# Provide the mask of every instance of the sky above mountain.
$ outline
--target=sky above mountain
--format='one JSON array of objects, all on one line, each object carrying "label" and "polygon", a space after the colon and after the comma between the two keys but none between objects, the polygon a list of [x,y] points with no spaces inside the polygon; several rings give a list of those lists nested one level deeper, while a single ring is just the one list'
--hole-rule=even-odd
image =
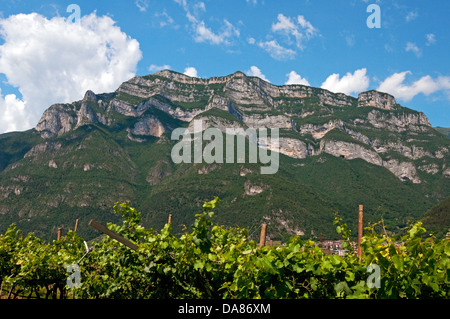
[{"label": "sky above mountain", "polygon": [[25,130],[34,127],[45,109],[52,104],[80,100],[88,88],[96,93],[112,92],[123,82],[137,75],[144,75],[167,69],[202,78],[228,75],[239,70],[248,75],[258,76],[274,85],[303,84],[356,96],[363,91],[374,89],[393,94],[399,104],[425,113],[433,126],[450,127],[450,38],[449,1],[351,0],[347,1],[311,0],[280,1],[258,0],[189,0],[51,1],[2,0],[0,7],[0,133]]}]

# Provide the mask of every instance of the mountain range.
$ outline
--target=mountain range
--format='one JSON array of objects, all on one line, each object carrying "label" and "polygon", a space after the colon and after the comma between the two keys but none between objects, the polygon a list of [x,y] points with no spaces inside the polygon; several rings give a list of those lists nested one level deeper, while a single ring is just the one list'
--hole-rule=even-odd
[{"label": "mountain range", "polygon": [[[392,95],[372,90],[354,97],[304,85],[274,85],[256,77],[247,76],[239,71],[226,76],[203,79],[165,70],[146,76],[136,76],[120,85],[115,92],[97,94],[88,90],[82,100],[51,105],[33,130],[0,134],[0,233],[14,222],[23,232],[33,231],[37,236],[50,240],[55,238],[57,228],[73,229],[76,218],[80,220],[79,234],[89,239],[99,235],[87,225],[91,218],[104,223],[119,220],[111,211],[115,202],[128,201],[141,212],[144,226],[160,229],[171,213],[174,232],[182,232],[184,225],[190,225],[204,202],[218,196],[222,201],[216,209],[215,221],[222,224],[247,228],[255,239],[263,222],[267,224],[268,239],[283,240],[295,234],[313,238],[333,238],[337,236],[332,223],[336,212],[340,214],[351,229],[356,230],[358,205],[364,205],[364,224],[382,219],[391,233],[400,232],[413,220],[433,221],[433,231],[442,236],[450,229],[449,218],[435,219],[449,215],[448,210],[437,209],[450,194],[450,140],[444,128],[433,128],[424,114],[398,104]],[[279,128],[279,170],[274,174],[260,174],[260,162],[174,163],[170,153],[177,142],[170,137],[175,128],[192,128],[195,120],[202,120],[203,129],[214,127],[226,134],[226,128]]]}]

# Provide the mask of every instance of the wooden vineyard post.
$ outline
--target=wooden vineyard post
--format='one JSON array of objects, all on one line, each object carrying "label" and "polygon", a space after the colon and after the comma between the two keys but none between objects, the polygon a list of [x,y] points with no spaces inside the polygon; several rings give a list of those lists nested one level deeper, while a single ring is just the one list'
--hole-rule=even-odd
[{"label": "wooden vineyard post", "polygon": [[358,224],[358,249],[357,253],[358,253],[359,260],[361,263],[362,254],[361,245],[363,230],[363,205],[359,205],[359,209]]},{"label": "wooden vineyard post", "polygon": [[259,248],[261,248],[265,245],[266,235],[266,231],[267,225],[264,223],[263,222],[261,229],[260,239]]},{"label": "wooden vineyard post", "polygon": [[57,231],[57,240],[59,241],[61,237],[61,233],[62,229],[60,226]]},{"label": "wooden vineyard post", "polygon": [[74,232],[77,232],[78,225],[79,219],[76,219],[75,225]]},{"label": "wooden vineyard post", "polygon": [[123,237],[104,226],[100,224],[94,220],[90,220],[89,225],[95,229],[100,231],[104,233],[110,237],[116,240],[126,246],[134,250],[138,250],[138,246],[132,242]]},{"label": "wooden vineyard post", "polygon": [[171,224],[172,218],[172,214],[169,214],[168,220],[168,224]]}]

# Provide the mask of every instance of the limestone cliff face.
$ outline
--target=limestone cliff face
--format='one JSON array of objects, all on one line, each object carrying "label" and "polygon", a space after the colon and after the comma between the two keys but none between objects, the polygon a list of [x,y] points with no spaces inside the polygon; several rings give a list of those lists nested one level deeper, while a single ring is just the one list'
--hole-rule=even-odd
[{"label": "limestone cliff face", "polygon": [[377,152],[373,151],[368,148],[358,144],[348,142],[331,140],[322,140],[320,143],[320,152],[324,152],[335,156],[340,157],[351,160],[352,159],[359,158],[364,160],[370,163],[381,166],[383,162],[381,158]]},{"label": "limestone cliff face", "polygon": [[[448,163],[449,146],[445,145],[433,150],[425,148],[418,135],[423,134],[430,137],[433,133],[428,118],[422,113],[404,108],[397,103],[392,95],[372,90],[360,93],[357,98],[340,93],[336,94],[327,90],[301,85],[289,85],[277,86],[255,77],[249,77],[239,71],[226,76],[203,79],[166,70],[147,76],[136,76],[123,84],[112,94],[97,95],[88,90],[82,100],[69,104],[55,104],[45,111],[35,130],[47,139],[59,136],[90,123],[112,127],[116,125],[115,114],[135,119],[127,130],[129,139],[140,143],[147,136],[160,137],[174,129],[155,115],[154,110],[162,111],[172,118],[188,123],[191,130],[194,118],[204,120],[204,129],[215,126],[225,133],[226,128],[277,128],[284,132],[292,132],[279,138],[279,153],[299,159],[326,153],[349,160],[358,158],[372,164],[385,167],[401,180],[410,180],[417,183],[421,181],[416,170],[432,174],[441,174],[448,178]],[[345,138],[326,138],[337,131],[344,133]],[[224,113],[208,112],[217,109]],[[39,152],[38,148],[29,152]]]},{"label": "limestone cliff face", "polygon": [[387,110],[391,110],[395,109],[396,103],[395,99],[392,95],[372,90],[372,91],[361,92],[358,96],[358,107],[369,106],[383,109]]},{"label": "limestone cliff face", "polygon": [[383,160],[377,152],[368,148],[368,147],[353,143],[333,140],[322,140],[320,144],[320,152],[324,152],[334,156],[344,158],[349,160],[359,158],[367,162],[378,166],[382,166],[386,168],[402,181],[410,180],[414,183],[420,183],[421,181],[417,174],[416,168],[412,162],[408,161],[399,161],[395,159]]},{"label": "limestone cliff face", "polygon": [[42,137],[49,138],[68,132],[72,130],[73,126],[77,121],[76,116],[70,114],[70,109],[66,106],[62,104],[55,104],[45,111],[35,129],[39,132],[41,132]]},{"label": "limestone cliff face", "polygon": [[95,113],[92,108],[87,102],[98,104],[102,107],[102,101],[98,101],[97,96],[92,91],[88,90],[85,95],[82,101],[79,101],[78,105],[74,104],[55,104],[49,107],[43,114],[35,129],[40,132],[42,137],[49,138],[62,135],[85,124],[94,123],[101,123],[105,125],[107,124],[107,117],[102,113]]},{"label": "limestone cliff face", "polygon": [[133,135],[150,136],[160,137],[162,134],[166,132],[166,131],[163,125],[157,118],[150,116],[142,118],[138,121],[130,131]]},{"label": "limestone cliff face", "polygon": [[[290,157],[301,159],[310,156],[315,155],[316,151],[312,145],[304,142],[300,140],[293,138],[287,138],[281,137],[279,140],[279,152]],[[269,149],[274,150],[273,147]]]},{"label": "limestone cliff face", "polygon": [[412,131],[421,132],[427,132],[431,125],[427,117],[422,113],[417,112],[413,113],[386,114],[377,110],[373,110],[367,114],[367,120],[376,128],[381,128],[396,132]]}]

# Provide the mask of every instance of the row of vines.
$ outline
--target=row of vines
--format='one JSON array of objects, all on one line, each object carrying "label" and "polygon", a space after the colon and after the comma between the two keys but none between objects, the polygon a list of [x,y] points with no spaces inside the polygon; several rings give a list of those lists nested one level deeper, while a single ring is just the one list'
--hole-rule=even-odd
[{"label": "row of vines", "polygon": [[[375,225],[366,228],[361,245],[363,253],[361,259],[348,247],[349,251],[344,257],[326,254],[312,241],[293,236],[284,246],[259,248],[255,241],[249,240],[247,229],[229,228],[213,224],[213,210],[219,202],[218,198],[203,205],[203,213],[196,215],[195,223],[180,236],[173,235],[170,223],[158,232],[141,226],[141,214],[126,203],[116,203],[113,210],[123,218],[122,225],[108,223],[108,228],[136,244],[139,249],[133,250],[106,236],[88,244],[92,247],[87,250],[83,239],[71,231],[60,239],[47,243],[30,233],[23,237],[13,224],[0,238],[0,272],[1,298],[201,298],[433,298],[449,299],[449,238],[438,240],[430,236],[425,236],[426,230],[418,223],[411,226],[407,234],[401,238],[389,237]],[[344,239],[350,239],[351,233],[338,216],[335,221],[336,229]],[[79,270],[78,284],[70,286],[68,265],[76,265]],[[379,270],[378,285],[369,284],[371,274],[369,265],[377,265]]]}]

